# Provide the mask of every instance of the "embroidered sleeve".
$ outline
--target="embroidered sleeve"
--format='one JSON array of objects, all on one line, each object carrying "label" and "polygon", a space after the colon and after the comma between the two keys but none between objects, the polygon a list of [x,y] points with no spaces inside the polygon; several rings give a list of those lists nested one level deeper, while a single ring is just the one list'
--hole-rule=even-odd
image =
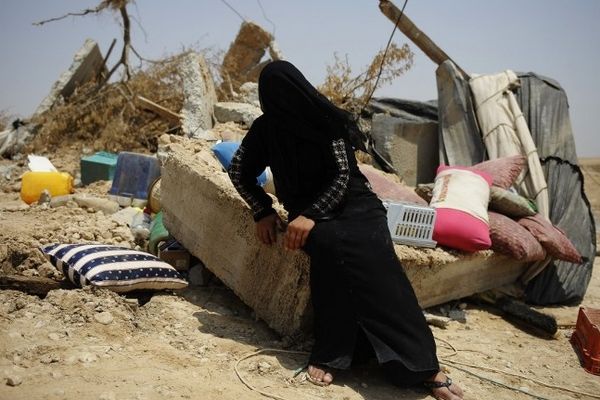
[{"label": "embroidered sleeve", "polygon": [[323,217],[328,213],[336,208],[343,200],[347,192],[350,179],[350,173],[347,153],[345,143],[343,139],[333,140],[331,145],[336,167],[336,174],[328,187],[320,194],[316,200],[302,215],[312,219],[319,219]]},{"label": "embroidered sleeve", "polygon": [[256,153],[253,148],[248,149],[246,144],[242,143],[234,155],[228,169],[229,176],[234,186],[238,192],[250,207],[253,213],[254,220],[257,221],[270,214],[275,212],[272,206],[272,200],[258,184],[256,177],[260,174],[265,167],[264,162],[260,162],[260,157],[256,157]]}]

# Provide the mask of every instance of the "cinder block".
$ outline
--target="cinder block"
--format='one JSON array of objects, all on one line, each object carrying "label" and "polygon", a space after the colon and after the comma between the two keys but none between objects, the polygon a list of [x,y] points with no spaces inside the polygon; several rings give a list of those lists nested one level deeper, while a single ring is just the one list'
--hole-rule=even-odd
[{"label": "cinder block", "polygon": [[415,186],[420,183],[429,183],[434,181],[435,171],[439,163],[438,158],[438,124],[433,122],[410,122],[383,114],[374,114],[372,121],[372,134],[375,141],[376,148],[394,167],[399,175],[408,186]]}]

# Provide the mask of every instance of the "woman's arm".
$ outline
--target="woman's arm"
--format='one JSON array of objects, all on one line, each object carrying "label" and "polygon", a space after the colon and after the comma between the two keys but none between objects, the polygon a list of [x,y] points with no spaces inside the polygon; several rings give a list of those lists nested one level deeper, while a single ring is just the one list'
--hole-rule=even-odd
[{"label": "woman's arm", "polygon": [[332,154],[335,162],[335,172],[331,181],[327,186],[317,197],[313,204],[300,214],[313,220],[326,219],[329,213],[337,207],[344,199],[348,191],[350,176],[350,171],[345,140],[340,138],[332,141],[330,145]]},{"label": "woman's arm", "polygon": [[266,167],[266,158],[258,136],[256,132],[250,131],[244,138],[240,146],[234,155],[228,169],[229,176],[234,186],[241,196],[252,209],[254,220],[258,221],[271,214],[276,213],[272,206],[272,198],[258,185],[257,178]]},{"label": "woman's arm", "polygon": [[331,141],[331,149],[335,162],[335,172],[331,181],[327,186],[317,197],[314,203],[292,221],[288,225],[284,238],[284,247],[291,250],[295,250],[301,248],[305,244],[309,234],[315,224],[315,220],[323,220],[329,217],[328,213],[335,209],[344,199],[348,191],[350,176],[350,172],[345,140],[339,139]]}]

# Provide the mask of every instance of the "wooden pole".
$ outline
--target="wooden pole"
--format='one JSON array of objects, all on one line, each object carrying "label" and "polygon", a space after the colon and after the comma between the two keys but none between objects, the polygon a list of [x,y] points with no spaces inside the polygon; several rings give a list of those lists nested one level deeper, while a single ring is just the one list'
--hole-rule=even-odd
[{"label": "wooden pole", "polygon": [[[397,23],[398,28],[418,47],[435,63],[439,65],[447,60],[453,60],[440,48],[424,33],[404,14],[400,17],[401,13],[400,9],[390,1],[386,0],[379,0],[379,7],[383,14],[395,24]],[[454,63],[463,76],[468,78],[469,76],[464,70]]]}]

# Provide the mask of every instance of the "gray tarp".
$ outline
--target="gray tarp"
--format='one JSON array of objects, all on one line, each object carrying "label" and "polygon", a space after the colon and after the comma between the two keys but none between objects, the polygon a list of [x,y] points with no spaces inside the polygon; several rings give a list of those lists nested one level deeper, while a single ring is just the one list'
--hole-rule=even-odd
[{"label": "gray tarp", "polygon": [[567,97],[560,85],[553,80],[530,73],[518,74],[522,84],[517,93],[517,99],[522,110],[537,148],[549,189],[550,205],[550,221],[563,230],[584,258],[583,264],[579,265],[561,261],[554,261],[538,275],[530,281],[526,289],[527,302],[539,304],[553,304],[580,301],[584,295],[590,280],[596,251],[596,237],[594,221],[589,202],[583,190],[583,176],[578,166],[574,140],[569,117]]},{"label": "gray tarp", "polygon": [[462,76],[452,61],[448,60],[439,66],[436,72],[436,77],[438,93],[439,123],[439,153],[440,163],[451,165],[471,166],[487,159],[486,150],[482,140],[475,113],[469,84]]}]

